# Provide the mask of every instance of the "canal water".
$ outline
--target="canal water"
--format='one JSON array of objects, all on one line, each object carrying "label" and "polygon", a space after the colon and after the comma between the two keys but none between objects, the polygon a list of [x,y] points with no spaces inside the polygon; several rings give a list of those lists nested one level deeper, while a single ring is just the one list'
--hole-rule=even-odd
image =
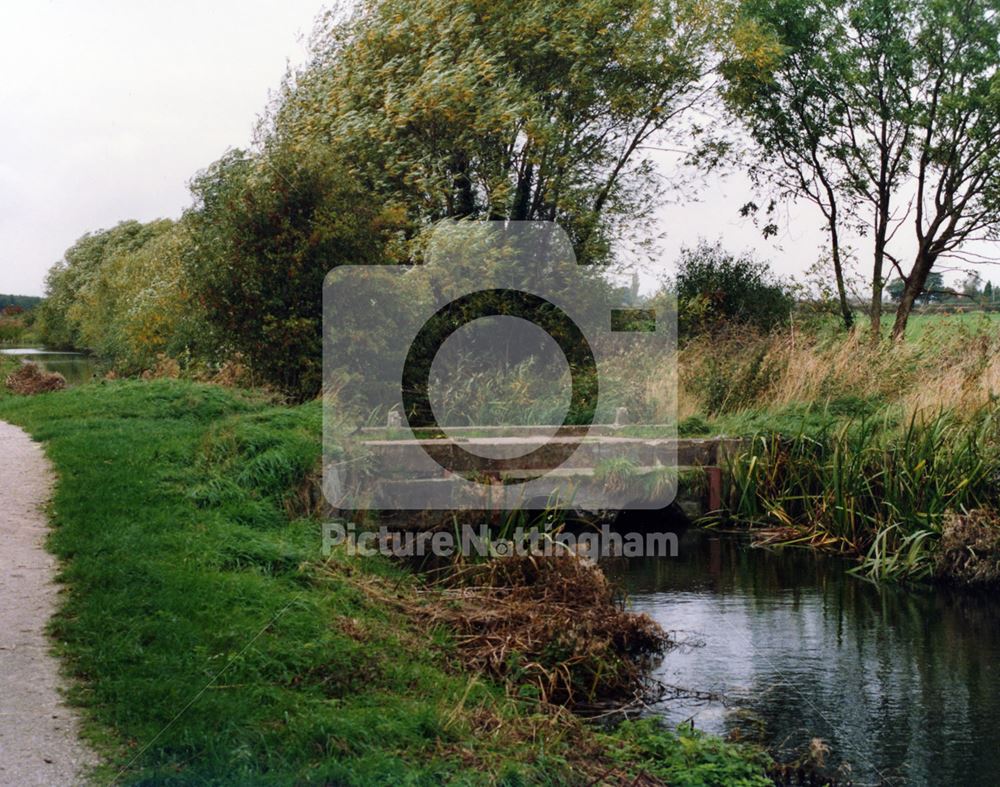
[{"label": "canal water", "polygon": [[846,563],[802,550],[769,551],[750,547],[744,539],[692,528],[681,534],[678,557],[630,561],[607,567],[628,588],[633,609],[649,614],[684,644],[666,655],[656,677],[682,691],[652,708],[673,724],[688,722],[710,733],[755,738],[779,752],[803,752],[813,738],[821,738],[832,749],[826,763],[849,766],[854,784],[959,785],[1000,785],[1000,600],[982,594],[936,589],[880,587],[848,574]]},{"label": "canal water", "polygon": [[1,348],[0,354],[17,356],[23,360],[36,363],[44,370],[50,372],[57,372],[63,375],[70,386],[79,385],[92,380],[98,369],[97,361],[91,356],[80,353],[47,350],[42,348]]}]

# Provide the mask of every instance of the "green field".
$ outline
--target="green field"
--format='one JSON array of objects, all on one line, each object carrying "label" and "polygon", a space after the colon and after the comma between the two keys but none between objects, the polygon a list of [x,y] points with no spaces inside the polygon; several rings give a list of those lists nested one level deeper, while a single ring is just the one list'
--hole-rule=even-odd
[{"label": "green field", "polygon": [[[1000,332],[1000,312],[967,311],[948,313],[917,312],[911,315],[907,326],[906,337],[908,341],[919,341],[928,335],[952,335],[961,331],[972,333],[983,331]],[[894,319],[894,312],[891,310],[883,316],[883,327],[887,337],[890,334]],[[867,316],[859,314],[856,318],[858,328],[867,329],[869,322]]]}]

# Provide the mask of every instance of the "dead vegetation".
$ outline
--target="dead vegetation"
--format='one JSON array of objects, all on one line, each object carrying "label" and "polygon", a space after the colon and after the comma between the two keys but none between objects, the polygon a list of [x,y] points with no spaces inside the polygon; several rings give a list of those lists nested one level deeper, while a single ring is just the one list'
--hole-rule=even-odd
[{"label": "dead vegetation", "polygon": [[664,631],[647,615],[628,612],[599,567],[568,553],[547,556],[511,556],[469,566],[449,576],[440,592],[440,602],[426,606],[424,613],[431,623],[443,625],[454,632],[460,654],[469,667],[517,685],[523,695],[527,686],[544,702],[565,705],[630,700],[646,692],[646,676],[654,661],[670,644]]},{"label": "dead vegetation", "polygon": [[499,558],[448,571],[441,578],[409,595],[392,593],[372,584],[366,589],[413,618],[451,632],[464,668],[505,682],[516,695],[551,705],[580,709],[601,704],[629,704],[656,689],[648,679],[650,669],[671,644],[665,632],[648,615],[629,612],[599,567],[570,553],[544,556],[522,555]]},{"label": "dead vegetation", "polygon": [[934,571],[938,578],[970,585],[996,584],[1000,579],[1000,518],[995,512],[985,509],[976,509],[967,513],[950,513],[945,517],[939,546],[935,554]]},{"label": "dead vegetation", "polygon": [[14,372],[6,377],[5,385],[12,392],[19,395],[33,395],[66,389],[66,380],[61,374],[44,372],[36,363],[24,363]]}]

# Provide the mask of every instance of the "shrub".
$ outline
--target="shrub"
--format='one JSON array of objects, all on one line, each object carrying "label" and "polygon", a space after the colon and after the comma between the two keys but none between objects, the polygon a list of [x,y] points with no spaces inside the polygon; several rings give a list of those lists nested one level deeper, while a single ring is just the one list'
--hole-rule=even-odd
[{"label": "shrub", "polygon": [[687,336],[706,331],[713,332],[725,326],[740,324],[767,330],[787,322],[794,304],[793,298],[786,286],[775,279],[766,263],[758,261],[748,254],[736,256],[724,250],[720,243],[710,244],[702,241],[696,248],[682,250],[677,273],[678,327],[681,336]]},{"label": "shrub", "polygon": [[335,266],[345,264],[371,264],[381,261],[377,211],[355,180],[340,163],[326,154],[293,157],[274,152],[256,158],[238,151],[224,157],[196,179],[193,187],[197,209],[187,216],[197,235],[197,252],[189,261],[189,274],[199,300],[218,336],[220,357],[241,353],[252,369],[261,379],[299,401],[318,394],[322,378],[322,310],[324,277]]}]

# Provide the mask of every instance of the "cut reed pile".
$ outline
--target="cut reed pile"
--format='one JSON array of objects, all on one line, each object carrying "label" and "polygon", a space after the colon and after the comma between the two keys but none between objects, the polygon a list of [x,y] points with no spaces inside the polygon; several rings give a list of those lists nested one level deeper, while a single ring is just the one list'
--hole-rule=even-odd
[{"label": "cut reed pile", "polygon": [[648,678],[652,667],[671,644],[667,635],[649,616],[626,611],[621,597],[597,566],[571,553],[548,555],[513,555],[450,570],[434,583],[421,587],[408,597],[373,583],[366,591],[432,627],[440,627],[450,633],[464,667],[506,683],[515,695],[547,704],[580,709],[595,705],[626,704],[646,697],[656,688]]},{"label": "cut reed pile", "polygon": [[1000,579],[1000,518],[995,511],[987,509],[975,509],[966,513],[950,513],[945,517],[939,547],[935,555],[934,572],[938,578],[970,585],[996,584]]},{"label": "cut reed pile", "polygon": [[17,370],[8,376],[5,381],[6,387],[12,392],[19,395],[32,395],[62,390],[66,388],[66,380],[61,374],[44,372],[36,363],[24,363]]},{"label": "cut reed pile", "polygon": [[620,597],[597,566],[570,553],[547,556],[511,556],[469,566],[451,575],[441,593],[442,602],[424,608],[430,622],[447,626],[454,634],[464,661],[473,668],[517,685],[523,695],[528,687],[542,702],[575,705],[604,701],[631,700],[647,692],[646,678],[655,659],[665,651],[670,642],[661,628],[648,615],[626,612]]}]

